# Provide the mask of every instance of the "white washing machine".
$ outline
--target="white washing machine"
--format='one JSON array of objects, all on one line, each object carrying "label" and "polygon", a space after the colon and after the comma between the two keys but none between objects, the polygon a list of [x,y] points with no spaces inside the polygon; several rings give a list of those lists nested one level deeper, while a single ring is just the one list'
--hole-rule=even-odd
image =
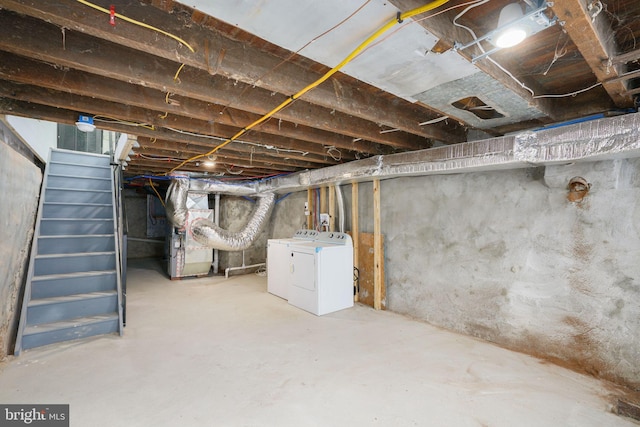
[{"label": "white washing machine", "polygon": [[288,302],[297,307],[319,316],[354,306],[353,305],[353,245],[351,237],[347,234],[336,232],[321,232],[314,241],[306,242],[301,241],[290,243],[289,248],[290,259],[289,266],[289,277]]},{"label": "white washing machine", "polygon": [[269,239],[267,243],[267,288],[268,292],[281,298],[288,299],[289,261],[290,254],[289,245],[298,242],[306,242],[315,240],[320,233],[315,230],[302,229],[295,232],[292,238],[280,239]]}]

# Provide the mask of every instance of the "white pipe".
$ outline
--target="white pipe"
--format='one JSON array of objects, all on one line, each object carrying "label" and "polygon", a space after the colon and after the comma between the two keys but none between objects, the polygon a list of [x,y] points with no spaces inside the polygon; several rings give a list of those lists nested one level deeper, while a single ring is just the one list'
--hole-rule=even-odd
[{"label": "white pipe", "polygon": [[345,223],[345,216],[344,201],[342,192],[339,184],[334,185],[338,207],[339,221],[339,232],[344,233]]},{"label": "white pipe", "polygon": [[[214,223],[219,227],[220,213],[219,211],[220,207],[220,194],[216,193],[214,197]],[[219,249],[215,248],[214,251],[213,266],[212,264],[213,270],[213,274],[218,274],[219,266]]]}]

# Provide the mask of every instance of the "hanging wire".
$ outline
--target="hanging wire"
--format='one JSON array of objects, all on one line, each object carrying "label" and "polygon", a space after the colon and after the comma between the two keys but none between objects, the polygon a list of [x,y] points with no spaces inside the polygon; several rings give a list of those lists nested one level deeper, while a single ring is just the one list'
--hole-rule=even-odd
[{"label": "hanging wire", "polygon": [[362,52],[365,48],[381,35],[400,22],[411,17],[428,11],[436,8],[448,2],[450,0],[435,0],[428,4],[398,15],[390,20],[376,31],[359,45],[337,65],[327,72],[321,77],[314,82],[308,85],[287,99],[268,113],[239,131],[233,136],[207,153],[196,156],[183,162],[168,172],[169,174],[190,162],[214,153],[215,152],[239,138],[251,129],[266,121],[300,97],[322,84],[346,65]]}]

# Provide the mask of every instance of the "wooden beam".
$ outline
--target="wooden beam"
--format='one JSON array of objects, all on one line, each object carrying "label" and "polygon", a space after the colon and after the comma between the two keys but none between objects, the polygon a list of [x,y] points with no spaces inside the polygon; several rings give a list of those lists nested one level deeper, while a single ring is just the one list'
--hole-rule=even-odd
[{"label": "wooden beam", "polygon": [[591,69],[617,107],[624,108],[633,106],[633,98],[626,94],[627,87],[624,81],[610,79],[621,75],[623,71],[617,66],[608,66],[602,62],[616,55],[618,50],[611,32],[611,23],[606,13],[601,13],[593,20],[586,6],[586,0],[553,0],[551,9],[564,24],[563,28],[572,40]]},{"label": "wooden beam", "polygon": [[612,57],[610,60],[603,61],[603,66],[608,66],[610,61],[610,65],[620,65],[640,59],[640,48],[632,51]]},{"label": "wooden beam", "polygon": [[[60,43],[60,28],[28,17],[21,17],[0,8],[0,28],[6,26],[13,29],[0,35],[0,49],[54,64],[155,89],[167,93],[206,102],[231,106],[261,116],[269,112],[289,97],[220,76],[213,76],[201,70],[186,67],[179,73],[179,79],[174,78],[180,64],[105,41],[99,41],[86,34],[67,32],[64,43]],[[431,140],[401,132],[383,133],[379,123],[361,119],[351,115],[311,104],[302,100],[298,100],[272,117],[348,136],[352,138],[358,138],[403,149],[415,149],[431,147]],[[252,122],[238,123],[242,128]]]},{"label": "wooden beam", "polygon": [[[34,2],[26,0],[4,0],[2,7],[52,23],[59,27],[88,34],[166,59],[180,62],[204,71],[208,74],[216,73],[251,86],[261,87],[270,92],[276,91],[287,96],[321,77],[322,73],[302,67],[293,61],[282,61],[290,53],[272,46],[262,49],[247,42],[237,41],[223,35],[219,29],[232,28],[236,35],[240,30],[208,17],[197,11],[173,2],[161,2],[163,10],[136,2],[119,6],[120,13],[161,28],[184,39],[196,49],[192,54],[185,46],[167,37],[160,36],[152,31],[123,22],[118,23],[117,31],[105,24],[105,15],[88,7],[84,7],[74,0],[58,0],[54,2]],[[439,116],[434,111],[416,106],[397,98],[392,102],[380,96],[379,91],[362,90],[364,85],[342,75],[335,75],[328,82],[305,95],[304,99],[328,109],[344,113],[428,138],[446,142],[460,142],[466,140],[466,130],[456,124],[422,127],[417,124]],[[185,14],[203,26],[198,26],[184,20]],[[109,3],[96,1],[108,9]],[[278,51],[281,56],[266,52]],[[175,9],[182,9],[182,13],[175,13]]]},{"label": "wooden beam", "polygon": [[[554,107],[552,101],[545,99],[537,99],[533,98],[530,92],[525,89],[499,67],[489,60],[480,60],[473,65],[521,98],[527,101],[527,103],[549,117],[556,118],[560,116],[564,112]],[[416,17],[417,23],[439,39],[449,45],[453,46],[455,42],[465,43],[471,41],[471,37],[469,33],[459,27],[455,26],[451,23],[452,18],[446,14],[440,14],[427,19],[419,19],[424,17],[420,15]],[[424,5],[424,0],[395,0],[394,5],[402,10],[409,10]],[[472,56],[482,52],[473,48],[458,52],[461,56],[470,61]],[[526,81],[527,85],[537,94],[544,93],[534,82]],[[451,12],[455,14],[458,12]]]},{"label": "wooden beam", "polygon": [[[354,260],[353,258],[354,267],[359,270],[359,202],[358,185],[357,181],[352,183],[351,226],[351,231],[353,242],[353,252]],[[354,293],[354,300],[356,303],[359,299],[359,289],[356,289]]]},{"label": "wooden beam", "polygon": [[382,308],[382,284],[383,276],[382,269],[384,252],[383,250],[381,234],[381,207],[380,184],[380,179],[374,179],[373,184],[373,194],[374,204],[373,208],[374,220],[374,309],[379,310]]},{"label": "wooden beam", "polygon": [[[134,122],[156,124],[158,119],[154,117],[149,120],[149,116],[144,110],[134,107],[128,107],[121,104],[105,102],[97,103],[93,100],[83,97],[55,91],[44,90],[25,85],[16,85],[6,81],[0,81],[0,96],[42,105],[46,105],[69,110],[80,111],[91,114],[96,115],[96,124],[99,128],[104,126],[105,120],[112,121]],[[259,133],[250,133],[243,141],[258,145],[249,145],[237,142],[224,148],[226,153],[235,152],[237,156],[242,156],[246,163],[252,162],[254,158],[258,161],[292,165],[301,168],[315,168],[319,165],[327,165],[327,158],[321,155],[311,154],[304,155],[300,152],[289,153],[289,160],[280,158],[279,153],[266,147],[275,145],[282,148],[282,144],[286,139],[263,135]],[[171,116],[162,119],[163,123],[170,123],[174,134],[182,131],[205,135],[211,135],[218,131],[222,131],[219,126],[214,128],[208,123]],[[224,140],[224,138],[210,139],[205,142],[200,142],[203,138],[191,141],[197,146],[204,147],[204,153],[210,150]],[[140,135],[140,127],[129,127],[128,134]],[[151,131],[159,132],[159,128]],[[225,130],[232,132],[233,128]]]},{"label": "wooden beam", "polygon": [[[20,55],[20,57],[4,53],[3,63],[9,65],[16,58],[27,57],[64,66],[56,68],[25,59],[21,60],[23,70],[32,70],[20,76],[20,81],[33,84],[46,80],[62,81],[71,87],[78,87],[77,81],[84,90],[104,99],[132,102],[126,94],[136,95],[141,102],[148,103],[150,108],[235,126],[240,128],[254,122],[276,105],[273,97],[260,92],[261,103],[256,97],[256,90],[247,95],[245,99],[237,102],[240,108],[231,108],[223,106],[240,93],[231,81],[219,78],[213,83],[210,76],[187,78],[188,71],[184,71],[185,82],[175,83],[172,76],[176,72],[175,64],[168,61],[162,62],[150,55],[138,54],[136,59],[129,57],[136,52],[110,44],[99,46],[86,35],[69,35],[64,49],[52,41],[46,43],[43,39],[56,37],[59,33],[50,26],[42,25],[36,38],[27,27],[27,23],[22,23],[11,38],[0,37],[0,49]],[[387,150],[380,144],[367,141],[354,141],[354,137],[319,128],[320,126],[309,126],[315,119],[307,119],[305,123],[295,123],[284,119],[268,121],[259,127],[260,131],[297,138],[320,144],[363,153],[378,154]],[[0,12],[0,26],[9,23],[7,13]],[[264,105],[264,108],[247,108],[252,101]],[[128,58],[129,64],[121,63],[115,58]],[[378,125],[369,126],[379,134]],[[47,77],[43,72],[61,77]],[[19,34],[20,27],[28,34]],[[137,71],[130,64],[139,64]],[[309,113],[313,115],[317,113],[313,108]],[[332,116],[337,120],[345,120],[340,117]],[[14,71],[18,64],[10,66]],[[145,63],[149,60],[152,66]],[[108,90],[103,89],[108,84]]]}]

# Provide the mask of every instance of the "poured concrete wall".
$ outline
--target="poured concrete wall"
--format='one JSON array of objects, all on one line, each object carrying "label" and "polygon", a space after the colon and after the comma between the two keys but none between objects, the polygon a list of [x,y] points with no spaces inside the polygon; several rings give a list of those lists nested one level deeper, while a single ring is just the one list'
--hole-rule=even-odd
[{"label": "poured concrete wall", "polygon": [[127,219],[128,231],[127,254],[128,259],[152,257],[163,258],[165,254],[165,239],[158,237],[151,237],[147,236],[147,197],[146,193],[139,193],[132,189],[128,189],[123,191],[123,197]]},{"label": "poured concrete wall", "polygon": [[[243,197],[235,196],[222,195],[220,202],[220,227],[231,232],[235,232],[243,230],[251,216],[255,203]],[[265,262],[266,256],[266,248],[268,236],[268,227],[266,224],[264,228],[251,247],[245,251],[245,265],[250,265]],[[242,251],[219,251],[219,272],[223,273],[226,268],[231,267],[239,267],[243,265],[242,255]]]},{"label": "poured concrete wall", "polygon": [[28,255],[34,227],[42,176],[40,169],[20,154],[0,141],[0,196],[2,200],[0,204],[0,360],[13,351],[12,347],[17,324],[17,317],[19,313],[20,295],[22,286],[25,282],[27,271]]},{"label": "poured concrete wall", "polygon": [[[395,179],[381,181],[382,232],[385,236],[385,267],[388,309],[569,366],[574,369],[640,388],[640,202],[640,162],[635,159],[530,169]],[[574,175],[584,176],[593,188],[582,203],[572,203],[567,200],[567,184]],[[370,194],[360,186],[361,231],[371,231]]]},{"label": "poured concrete wall", "polygon": [[[436,325],[473,336],[635,388],[640,387],[640,220],[640,160],[628,159],[536,168],[381,180],[381,214],[382,232],[385,236],[386,308]],[[277,205],[268,228],[268,238],[288,237],[305,224],[304,207],[307,191],[295,192]],[[359,183],[359,224],[361,232],[373,232],[373,199],[371,182]],[[593,185],[583,202],[573,203],[567,200],[567,184],[573,176],[582,176]],[[347,231],[351,228],[351,184],[344,184]],[[245,201],[234,204],[239,211],[223,209],[223,215],[248,216],[251,206]],[[250,262],[262,262],[264,240],[259,240]]]}]

